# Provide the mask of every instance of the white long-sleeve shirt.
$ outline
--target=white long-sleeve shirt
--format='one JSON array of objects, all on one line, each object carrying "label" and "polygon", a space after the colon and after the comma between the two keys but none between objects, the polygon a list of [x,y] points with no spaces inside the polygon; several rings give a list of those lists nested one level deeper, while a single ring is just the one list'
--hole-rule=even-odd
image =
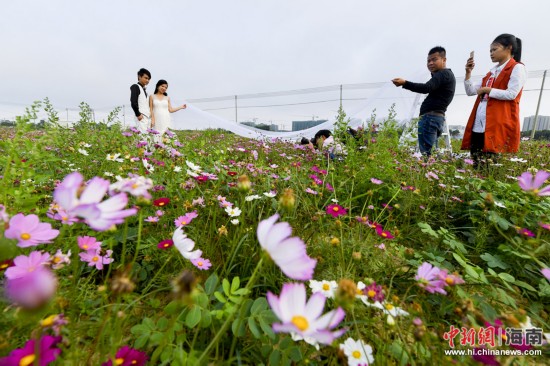
[{"label": "white long-sleeve shirt", "polygon": [[[514,100],[525,85],[527,73],[524,64],[518,63],[513,69],[506,90],[492,88],[488,98],[492,98],[502,100]],[[473,128],[473,132],[480,133],[485,132],[486,122],[486,114],[487,102],[482,100],[479,104],[477,110]],[[464,85],[467,96],[477,95],[477,91],[482,87],[482,79],[474,84],[470,79],[464,81]],[[493,67],[490,71],[494,79],[496,80],[501,71],[502,71],[509,61],[509,60],[502,65]]]}]

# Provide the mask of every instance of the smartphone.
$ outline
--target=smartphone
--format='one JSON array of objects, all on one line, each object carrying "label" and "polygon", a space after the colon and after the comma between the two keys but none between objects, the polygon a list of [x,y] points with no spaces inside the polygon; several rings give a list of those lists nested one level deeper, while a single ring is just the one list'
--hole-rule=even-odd
[{"label": "smartphone", "polygon": [[474,51],[471,51],[470,53],[470,57],[473,61],[474,55]]}]

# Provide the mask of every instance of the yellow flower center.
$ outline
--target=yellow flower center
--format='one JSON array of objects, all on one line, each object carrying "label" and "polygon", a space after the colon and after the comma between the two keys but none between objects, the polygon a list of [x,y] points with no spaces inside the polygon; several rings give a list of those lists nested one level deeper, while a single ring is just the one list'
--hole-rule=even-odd
[{"label": "yellow flower center", "polygon": [[115,365],[122,365],[124,363],[124,359],[122,358],[118,358],[116,359],[115,360]]},{"label": "yellow flower center", "polygon": [[27,271],[29,272],[33,272],[35,269],[35,267],[31,266],[29,267],[28,267]]},{"label": "yellow flower center", "polygon": [[48,327],[52,325],[54,320],[56,316],[54,315],[52,315],[48,317],[41,321],[41,326],[44,327]]},{"label": "yellow flower center", "polygon": [[19,362],[19,366],[26,366],[33,365],[35,358],[36,358],[34,354],[32,354],[30,355],[24,356]]},{"label": "yellow flower center", "polygon": [[361,356],[361,352],[356,350],[357,351],[353,351],[352,356],[353,357],[357,359],[359,359]]},{"label": "yellow flower center", "polygon": [[329,284],[326,284],[326,283],[322,285],[322,289],[325,291],[328,291],[330,288]]},{"label": "yellow flower center", "polygon": [[138,184],[137,183],[133,183],[135,184],[132,184],[131,188],[132,186],[132,189],[134,189],[138,188]]},{"label": "yellow flower center", "polygon": [[395,307],[391,304],[385,304],[385,308],[388,310],[391,310]]},{"label": "yellow flower center", "polygon": [[157,205],[161,206],[165,205],[165,202],[161,202]]},{"label": "yellow flower center", "polygon": [[61,262],[61,258],[59,257],[54,257],[53,260],[54,263],[58,263]]},{"label": "yellow flower center", "polygon": [[81,247],[86,250],[90,247],[86,244],[85,244]]},{"label": "yellow flower center", "polygon": [[185,221],[181,221],[181,224],[182,226],[187,224],[187,222]]},{"label": "yellow flower center", "polygon": [[31,235],[27,233],[23,233],[20,235],[21,239],[25,240],[29,240],[31,237]]},{"label": "yellow flower center", "polygon": [[300,331],[304,331],[308,329],[309,325],[307,320],[305,317],[301,316],[294,316],[291,321]]},{"label": "yellow flower center", "polygon": [[2,263],[4,264],[0,264],[0,269],[3,269],[1,270],[8,268],[9,265],[6,263]]},{"label": "yellow flower center", "polygon": [[94,256],[92,259],[93,262],[97,262],[99,259],[99,257],[98,256]]},{"label": "yellow flower center", "polygon": [[367,294],[369,298],[373,298],[376,294],[377,293],[373,290],[369,290],[367,293]]},{"label": "yellow flower center", "polygon": [[338,212],[339,210],[339,209],[336,205],[334,208],[333,206],[333,211]]},{"label": "yellow flower center", "polygon": [[387,233],[383,232],[382,232],[381,236],[385,238],[386,236],[387,238]]},{"label": "yellow flower center", "polygon": [[170,244],[168,243],[164,243],[164,247],[166,248],[170,246]]},{"label": "yellow flower center", "polygon": [[63,216],[62,219],[62,221],[68,221],[68,217],[67,216]]},{"label": "yellow flower center", "polygon": [[454,279],[451,277],[446,277],[445,282],[449,285],[455,284],[454,283]]},{"label": "yellow flower center", "polygon": [[197,265],[200,267],[204,266],[203,265],[203,263],[204,262],[201,261],[197,262]]}]

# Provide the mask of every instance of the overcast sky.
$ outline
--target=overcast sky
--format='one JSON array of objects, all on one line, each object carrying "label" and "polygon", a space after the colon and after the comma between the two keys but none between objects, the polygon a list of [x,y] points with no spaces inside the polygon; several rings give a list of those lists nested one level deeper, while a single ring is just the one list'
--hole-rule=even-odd
[{"label": "overcast sky", "polygon": [[[499,33],[512,33],[524,41],[522,60],[529,71],[550,69],[550,54],[548,24],[550,17],[550,1],[453,1],[403,0],[386,1],[266,0],[169,1],[115,0],[89,0],[10,1],[2,0],[2,18],[0,22],[1,64],[4,70],[0,92],[0,118],[4,117],[10,107],[25,105],[47,96],[58,109],[75,108],[82,100],[99,109],[129,103],[129,86],[136,81],[136,71],[143,66],[152,72],[152,85],[160,78],[169,80],[171,96],[188,99],[305,88],[339,84],[388,81],[395,77],[411,79],[425,70],[427,51],[436,44],[447,48],[447,65],[459,76],[464,76],[464,65],[471,49],[476,53],[476,75],[485,74],[492,66],[489,56],[489,44]],[[466,121],[474,99],[459,96],[449,111],[449,118],[455,122]],[[524,93],[522,105],[524,115],[534,114],[538,91]],[[546,90],[541,113],[550,114],[550,92]],[[540,89],[540,79],[530,79],[527,88]],[[456,94],[465,92],[459,82]]]}]

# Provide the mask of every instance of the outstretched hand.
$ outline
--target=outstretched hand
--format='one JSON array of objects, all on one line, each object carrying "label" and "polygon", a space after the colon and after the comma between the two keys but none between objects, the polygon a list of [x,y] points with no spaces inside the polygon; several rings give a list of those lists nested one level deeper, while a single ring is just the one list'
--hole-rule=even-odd
[{"label": "outstretched hand", "polygon": [[401,78],[395,78],[391,80],[393,81],[392,82],[395,86],[400,87],[398,86],[403,86],[405,84],[406,80]]},{"label": "outstretched hand", "polygon": [[474,59],[471,56],[470,59],[469,57],[465,66],[465,71],[468,73],[472,73],[470,72],[474,69],[475,65]]},{"label": "outstretched hand", "polygon": [[184,103],[181,108],[182,109],[186,109],[187,107],[186,103],[185,105]]}]

